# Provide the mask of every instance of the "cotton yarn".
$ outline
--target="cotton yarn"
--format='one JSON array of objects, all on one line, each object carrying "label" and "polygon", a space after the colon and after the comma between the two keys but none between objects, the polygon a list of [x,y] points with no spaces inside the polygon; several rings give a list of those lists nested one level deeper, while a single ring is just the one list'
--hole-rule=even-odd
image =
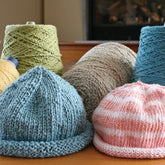
[{"label": "cotton yarn", "polygon": [[95,131],[93,142],[96,148],[100,151],[108,155],[117,157],[132,158],[151,158],[149,159],[158,158],[165,158],[165,110],[165,87],[157,84],[146,84],[139,81],[135,83],[126,84],[122,86],[115,89],[104,97],[94,112],[92,117]]},{"label": "cotton yarn", "polygon": [[35,66],[42,66],[60,75],[62,75],[62,70],[63,66],[61,60],[61,55],[59,50],[57,34],[56,27],[52,25],[32,25],[28,24],[30,25],[10,25],[6,26],[5,35],[2,54],[2,59],[6,59],[9,56],[15,57],[19,62],[18,70],[20,74],[24,73]]},{"label": "cotton yarn", "polygon": [[124,84],[131,81],[131,79],[134,68],[136,57],[136,53],[129,48],[121,44],[113,42],[104,43],[96,46],[90,50],[82,57],[80,59],[70,70],[63,74],[63,78],[72,84],[76,88],[83,100],[87,113],[87,119],[91,121],[91,117],[94,110],[98,105],[102,98],[108,93],[115,88]]},{"label": "cotton yarn", "polygon": [[0,94],[14,81],[19,78],[19,73],[15,67],[8,62],[4,60],[1,59],[0,62]]},{"label": "cotton yarn", "polygon": [[160,84],[161,85],[165,85],[165,63],[164,65],[165,57],[165,26],[146,26],[148,27],[143,27],[141,30],[140,38],[140,42],[139,46],[138,53],[136,61],[135,70],[133,76],[133,81],[137,81],[139,80],[145,83],[151,84],[156,83]]},{"label": "cotton yarn", "polygon": [[40,66],[36,66],[24,74],[7,88],[0,96],[0,155],[19,157],[34,158],[56,157],[74,153],[83,149],[92,141],[93,135],[93,131],[92,124],[86,120],[86,114],[82,100],[75,88],[59,76],[52,72]]}]

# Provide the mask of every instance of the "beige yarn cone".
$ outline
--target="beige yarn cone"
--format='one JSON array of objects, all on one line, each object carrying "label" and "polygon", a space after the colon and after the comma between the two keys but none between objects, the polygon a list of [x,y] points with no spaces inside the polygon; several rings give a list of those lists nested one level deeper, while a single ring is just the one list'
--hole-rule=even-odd
[{"label": "beige yarn cone", "polygon": [[87,117],[91,122],[92,114],[93,112],[100,102],[103,97],[117,87],[122,85],[131,81],[131,79],[134,69],[136,58],[136,53],[129,48],[121,44],[112,42],[107,42],[109,43],[104,43],[94,47],[90,50],[68,71],[62,77],[75,87],[82,98],[87,112]]}]

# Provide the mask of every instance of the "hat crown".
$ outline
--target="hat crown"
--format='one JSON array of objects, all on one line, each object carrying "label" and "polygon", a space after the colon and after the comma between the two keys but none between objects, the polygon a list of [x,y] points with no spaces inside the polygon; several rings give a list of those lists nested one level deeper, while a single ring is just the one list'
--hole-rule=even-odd
[{"label": "hat crown", "polygon": [[[86,115],[82,101],[76,90],[67,82],[57,75],[52,72],[47,70],[42,67],[35,67],[23,75],[5,90],[5,92],[0,97],[0,107],[1,111],[0,115],[1,121],[0,129],[1,135],[0,139],[19,141],[50,141],[61,140],[69,138],[79,134],[85,129],[86,123]],[[8,100],[6,100],[6,95],[8,95]],[[3,103],[6,102],[6,104]]]}]

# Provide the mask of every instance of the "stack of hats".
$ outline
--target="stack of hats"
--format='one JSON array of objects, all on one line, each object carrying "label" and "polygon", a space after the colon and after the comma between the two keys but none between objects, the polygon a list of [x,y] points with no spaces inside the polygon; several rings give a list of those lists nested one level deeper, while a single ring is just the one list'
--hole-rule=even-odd
[{"label": "stack of hats", "polygon": [[93,141],[96,148],[100,151],[105,153],[105,154],[117,157],[134,158],[165,158],[165,94],[165,86],[161,86],[157,84],[150,85],[138,81],[138,82],[125,85],[117,88],[107,95],[104,98],[96,109],[93,114],[93,122],[95,130],[94,140]]},{"label": "stack of hats", "polygon": [[94,110],[98,105],[102,98],[108,93],[117,87],[131,81],[132,74],[134,69],[136,57],[136,53],[129,48],[121,44],[112,42],[107,42],[109,43],[104,43],[94,47],[85,54],[72,68],[63,75],[63,78],[69,82],[75,87],[82,98],[87,112],[87,116],[88,120],[91,120],[91,117]]},{"label": "stack of hats", "polygon": [[93,135],[92,126],[86,119],[86,114],[81,97],[79,95],[74,87],[57,75],[50,71],[38,66],[28,71],[8,87],[0,96],[0,155],[34,158],[54,157],[74,153],[84,148],[91,142]]}]

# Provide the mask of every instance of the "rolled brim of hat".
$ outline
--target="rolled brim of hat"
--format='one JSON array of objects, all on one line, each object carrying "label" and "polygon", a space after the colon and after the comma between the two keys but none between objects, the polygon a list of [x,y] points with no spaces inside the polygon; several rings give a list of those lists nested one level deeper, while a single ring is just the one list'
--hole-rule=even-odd
[{"label": "rolled brim of hat", "polygon": [[37,141],[30,141],[32,142],[26,141],[14,141],[0,140],[0,154],[6,156],[20,157],[31,158],[37,158],[54,157],[61,156],[74,153],[79,151],[86,147],[91,141],[93,136],[92,124],[91,123],[87,121],[86,128],[81,134],[77,135],[77,136],[62,140],[46,142],[44,141],[39,142]]},{"label": "rolled brim of hat", "polygon": [[102,138],[98,135],[100,134],[95,133],[94,136],[93,142],[96,148],[100,151],[106,154],[114,157],[127,158],[146,159],[144,158],[151,159],[164,158],[165,156],[165,147],[155,148],[142,148],[128,147],[124,147],[116,146],[108,144],[102,140]]}]

